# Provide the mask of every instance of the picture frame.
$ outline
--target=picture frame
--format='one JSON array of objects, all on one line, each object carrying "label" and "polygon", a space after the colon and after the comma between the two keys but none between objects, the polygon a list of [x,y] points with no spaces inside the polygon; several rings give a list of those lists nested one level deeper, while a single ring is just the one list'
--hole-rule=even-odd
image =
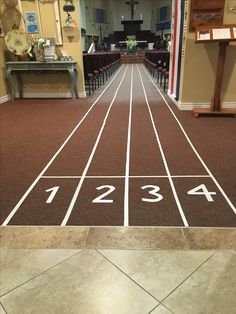
[{"label": "picture frame", "polygon": [[1,20],[0,18],[0,38],[4,37],[4,34]]},{"label": "picture frame", "polygon": [[37,13],[33,11],[29,12],[25,12],[26,27],[27,33],[39,33],[39,29],[37,17]]}]

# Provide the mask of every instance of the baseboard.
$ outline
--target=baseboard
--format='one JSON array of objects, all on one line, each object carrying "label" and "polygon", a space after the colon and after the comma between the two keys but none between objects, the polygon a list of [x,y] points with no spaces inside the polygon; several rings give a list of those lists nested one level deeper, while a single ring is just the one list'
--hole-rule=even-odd
[{"label": "baseboard", "polygon": [[0,99],[0,104],[1,104],[10,100],[10,96],[8,95],[4,95],[6,96],[1,96]]},{"label": "baseboard", "polygon": [[[192,110],[198,108],[210,108],[210,103],[205,103],[207,102],[201,103],[181,103],[181,101],[177,101],[174,96],[173,94],[170,94],[169,90],[167,94],[175,104],[179,110],[183,111],[186,110]],[[231,109],[236,109],[236,102],[222,102],[222,108]]]},{"label": "baseboard", "polygon": [[[24,98],[71,98],[71,93],[69,92],[63,92],[51,93],[43,92],[39,93],[31,92],[25,92],[24,94]],[[79,97],[83,97],[84,93],[79,93]],[[19,96],[18,92],[17,94],[16,92],[16,98],[20,97]]]},{"label": "baseboard", "polygon": [[[178,108],[181,110],[192,110],[198,108],[210,108],[210,104],[208,103],[184,103],[178,102]],[[236,109],[236,103],[227,102],[223,102],[221,105],[222,108],[232,109]]]},{"label": "baseboard", "polygon": [[[24,98],[71,98],[71,93],[69,92],[51,93],[44,93],[46,92],[39,93],[29,92],[25,92],[24,94]],[[5,102],[11,99],[9,95],[5,95],[5,96],[0,97],[0,104]],[[79,98],[86,98],[86,93],[85,91],[83,92],[79,92]],[[18,92],[17,94],[16,92],[16,98],[20,97],[19,96]]]},{"label": "baseboard", "polygon": [[87,96],[86,97],[86,92],[85,91],[83,92],[79,92],[79,98],[86,98]]}]

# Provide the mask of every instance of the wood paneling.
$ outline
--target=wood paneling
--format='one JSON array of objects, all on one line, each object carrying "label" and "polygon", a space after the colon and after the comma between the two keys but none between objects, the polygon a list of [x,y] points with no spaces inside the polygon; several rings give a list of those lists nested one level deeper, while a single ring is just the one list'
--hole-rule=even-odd
[{"label": "wood paneling", "polygon": [[214,26],[219,26],[223,24],[223,18],[224,12],[225,0],[192,0],[191,4],[190,15],[189,30],[191,31],[195,31],[195,27],[198,26],[203,26],[207,25],[211,26],[216,25]]}]

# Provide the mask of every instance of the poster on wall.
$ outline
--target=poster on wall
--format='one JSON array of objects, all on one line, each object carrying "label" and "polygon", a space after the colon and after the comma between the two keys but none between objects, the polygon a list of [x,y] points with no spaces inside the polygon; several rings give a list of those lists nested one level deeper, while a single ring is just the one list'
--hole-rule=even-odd
[{"label": "poster on wall", "polygon": [[26,12],[25,15],[27,31],[29,33],[37,33],[39,32],[37,20],[37,16],[36,12]]}]

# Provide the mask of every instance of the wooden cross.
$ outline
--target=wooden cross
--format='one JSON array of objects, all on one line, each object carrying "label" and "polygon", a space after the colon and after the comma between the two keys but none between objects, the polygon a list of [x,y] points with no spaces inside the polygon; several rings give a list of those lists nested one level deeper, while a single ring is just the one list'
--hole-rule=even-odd
[{"label": "wooden cross", "polygon": [[134,0],[129,0],[131,1],[126,1],[126,4],[129,5],[130,5],[131,9],[131,20],[133,20],[134,14],[134,10],[135,4],[139,4],[139,2]]}]

